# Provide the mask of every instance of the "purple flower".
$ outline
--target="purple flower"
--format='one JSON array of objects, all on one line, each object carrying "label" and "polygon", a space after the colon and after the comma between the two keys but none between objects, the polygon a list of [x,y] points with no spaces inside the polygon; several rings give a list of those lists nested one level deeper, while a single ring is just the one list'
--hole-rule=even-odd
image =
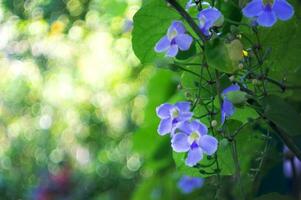
[{"label": "purple flower", "polygon": [[263,0],[252,0],[252,1],[248,3],[242,11],[245,16],[249,18],[255,18],[257,23],[262,26],[266,27],[270,27],[274,25],[276,23],[277,19],[277,18],[284,21],[288,20],[293,16],[294,12],[294,10],[292,6],[285,0],[274,0],[273,4],[270,0],[268,3],[264,4]]},{"label": "purple flower", "polygon": [[193,7],[197,5],[194,0],[189,0],[187,3],[185,8],[187,12],[191,7]]},{"label": "purple flower", "polygon": [[283,151],[285,156],[283,164],[283,170],[285,177],[289,178],[293,178],[294,174],[294,170],[293,172],[294,168],[295,170],[296,175],[300,176],[301,174],[301,161],[285,146]]},{"label": "purple flower", "polygon": [[178,187],[182,192],[187,194],[190,193],[196,189],[198,189],[202,187],[204,183],[204,179],[202,178],[186,176],[184,176],[179,180],[178,185]]},{"label": "purple flower", "polygon": [[206,36],[210,36],[211,35],[210,30],[211,27],[215,26],[218,21],[219,20],[223,18],[223,17],[220,11],[215,8],[206,8],[199,12],[198,16],[197,16],[199,20],[201,32]]},{"label": "purple flower", "polygon": [[190,106],[191,106],[190,102],[179,102],[174,105],[166,103],[161,105],[158,107],[156,109],[157,114],[161,121],[158,128],[158,133],[161,135],[165,135],[169,133],[173,133],[177,126],[179,122],[190,120],[193,114],[190,110]]},{"label": "purple flower", "polygon": [[235,111],[235,109],[231,101],[228,100],[226,96],[228,92],[239,91],[240,89],[240,87],[238,85],[234,84],[223,90],[222,94],[223,100],[222,108],[221,113],[221,124],[223,124],[227,116],[228,117],[229,117],[233,115]]},{"label": "purple flower", "polygon": [[157,52],[166,52],[166,56],[171,57],[175,57],[177,54],[179,49],[183,51],[185,51],[189,49],[191,45],[193,40],[191,36],[187,34],[186,35],[186,30],[182,22],[180,21],[173,21],[167,32],[167,34],[158,41],[154,49]]},{"label": "purple flower", "polygon": [[216,138],[212,136],[207,135],[208,131],[207,127],[203,124],[196,120],[190,122],[186,121],[181,123],[178,127],[179,132],[173,135],[172,140],[172,147],[175,152],[188,152],[188,154],[185,163],[186,165],[191,167],[197,164],[203,158],[203,154],[212,155],[216,152],[218,146],[218,142]]}]

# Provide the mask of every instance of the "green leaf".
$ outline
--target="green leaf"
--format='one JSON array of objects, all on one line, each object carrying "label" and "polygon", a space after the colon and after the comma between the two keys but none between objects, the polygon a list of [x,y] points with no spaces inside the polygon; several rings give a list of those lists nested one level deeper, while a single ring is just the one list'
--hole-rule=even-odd
[{"label": "green leaf", "polygon": [[242,43],[238,40],[237,39],[232,41],[231,43],[227,44],[223,41],[219,39],[216,39],[209,42],[206,47],[206,53],[207,61],[210,67],[212,67],[222,72],[231,73],[235,72],[238,68],[239,62],[243,57],[242,52],[243,48]]},{"label": "green leaf", "polygon": [[[271,69],[271,73],[273,74],[275,78],[279,78],[286,77],[290,83],[290,77],[300,77],[300,74],[295,74],[296,70],[300,68],[301,58],[301,41],[300,37],[301,33],[300,19],[301,15],[300,3],[294,0],[292,1],[288,1],[294,5],[295,11],[293,18],[285,22],[278,20],[276,24],[271,28],[262,28],[259,33],[263,46],[267,48],[271,48],[271,54],[269,57],[269,62],[268,64]],[[298,81],[299,84],[299,78]]]},{"label": "green leaf", "polygon": [[281,195],[277,193],[268,193],[270,194],[266,194],[259,197],[254,200],[292,200],[294,199],[288,196]]},{"label": "green leaf", "polygon": [[167,5],[165,1],[150,1],[149,3],[145,3],[138,12],[134,15],[134,28],[132,34],[132,43],[134,52],[139,59],[140,59],[141,63],[150,63],[159,58],[161,58],[165,55],[154,52],[155,45],[166,33],[168,28],[173,20],[179,19],[179,16],[171,7]]},{"label": "green leaf", "polygon": [[235,120],[242,122],[243,124],[247,123],[249,119],[255,119],[259,117],[258,113],[252,108],[248,107],[249,106],[246,106],[242,107],[236,107],[235,110],[234,114],[229,118]]},{"label": "green leaf", "polygon": [[264,116],[266,117],[274,123],[280,128],[287,134],[291,136],[294,136],[301,135],[301,118],[300,116],[293,107],[292,107],[279,97],[277,96],[268,96],[263,98]]}]

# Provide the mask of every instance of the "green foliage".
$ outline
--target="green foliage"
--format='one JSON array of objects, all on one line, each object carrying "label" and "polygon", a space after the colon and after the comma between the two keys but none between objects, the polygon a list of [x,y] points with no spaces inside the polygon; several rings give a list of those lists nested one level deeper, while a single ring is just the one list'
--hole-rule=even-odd
[{"label": "green foliage", "polygon": [[228,44],[223,41],[220,39],[215,39],[211,41],[210,40],[206,47],[206,55],[207,61],[210,67],[212,67],[222,72],[231,73],[235,72],[238,68],[239,62],[243,57],[242,53],[243,47],[240,41],[238,40],[234,40]]},{"label": "green foliage", "polygon": [[294,199],[288,196],[281,195],[277,193],[268,193],[270,194],[263,195],[255,199],[256,200],[277,200],[275,199],[280,200],[292,200]]},{"label": "green foliage", "polygon": [[279,79],[284,78],[289,82],[287,83],[299,84],[299,79],[296,79],[296,77],[300,77],[300,72],[296,73],[300,69],[301,57],[300,58],[301,50],[301,41],[299,37],[301,33],[300,20],[301,14],[300,1],[288,1],[293,4],[295,9],[295,13],[292,19],[284,22],[278,21],[272,28],[266,29],[261,28],[259,31],[262,43],[266,47],[271,48],[271,52],[267,64],[269,67],[274,78],[278,78]]},{"label": "green foliage", "polygon": [[[134,133],[134,149],[138,151],[142,154],[147,158],[149,158],[155,154],[155,152],[159,150],[161,144],[165,144],[169,137],[163,138],[159,137],[157,133],[157,128],[159,123],[159,119],[156,115],[156,107],[165,102],[173,95],[176,88],[176,83],[172,82],[173,74],[169,71],[165,71],[159,70],[161,71],[156,71],[152,78],[150,80],[147,87],[147,94],[149,98],[148,104],[146,106],[144,111],[145,119],[145,123],[140,127],[138,131]],[[167,147],[163,146],[163,149]],[[157,153],[160,155],[160,152]]]},{"label": "green foliage", "polygon": [[158,58],[164,56],[159,54],[154,51],[155,44],[166,34],[168,28],[173,20],[179,19],[179,16],[172,8],[167,6],[167,4],[163,1],[150,1],[149,3],[145,3],[139,11],[135,14],[134,19],[134,27],[133,31],[132,36],[133,49],[137,57],[140,59],[141,63],[150,63]]},{"label": "green foliage", "polygon": [[297,136],[301,134],[301,118],[300,116],[293,107],[288,104],[278,96],[268,96],[263,99],[264,112],[264,116],[268,117],[267,118],[273,122],[290,136]]}]

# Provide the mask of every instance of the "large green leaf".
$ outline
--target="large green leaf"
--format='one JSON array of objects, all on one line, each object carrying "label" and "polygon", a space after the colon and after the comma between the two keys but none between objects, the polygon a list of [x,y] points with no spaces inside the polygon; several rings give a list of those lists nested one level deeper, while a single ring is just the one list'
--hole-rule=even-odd
[{"label": "large green leaf", "polygon": [[[296,74],[297,69],[301,67],[301,37],[300,39],[301,31],[301,20],[300,22],[301,14],[300,3],[296,1],[292,1],[288,1],[293,4],[295,9],[295,13],[292,19],[283,22],[279,20],[272,28],[263,28],[259,30],[259,34],[264,48],[271,48],[271,53],[269,59],[268,65],[274,77],[281,78],[286,77],[290,83],[291,80],[290,77],[300,77],[300,74]],[[297,83],[301,83],[298,78]]]},{"label": "large green leaf", "polygon": [[301,135],[301,118],[300,116],[293,107],[292,107],[279,97],[277,96],[268,96],[263,99],[264,112],[264,116],[268,118],[270,120],[280,128],[287,134],[290,136],[294,136]]},{"label": "large green leaf", "polygon": [[150,1],[149,3],[145,3],[138,12],[134,15],[134,27],[132,35],[132,41],[133,49],[137,57],[140,59],[141,63],[150,63],[154,61],[154,60],[163,56],[162,54],[159,54],[154,51],[155,44],[166,34],[168,28],[173,20],[179,19],[179,16],[171,7],[167,5],[165,1],[156,1]]},{"label": "large green leaf", "polygon": [[235,110],[234,114],[229,118],[232,119],[237,120],[243,123],[247,123],[249,119],[255,119],[259,117],[258,113],[252,108],[251,108],[247,106],[242,106],[244,107],[236,107]]}]

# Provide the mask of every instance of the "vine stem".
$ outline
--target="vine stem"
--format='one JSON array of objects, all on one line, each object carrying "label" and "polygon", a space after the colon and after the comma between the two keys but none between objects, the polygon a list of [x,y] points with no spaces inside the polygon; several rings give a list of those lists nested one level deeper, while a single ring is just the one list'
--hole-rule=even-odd
[{"label": "vine stem", "polygon": [[[230,142],[231,146],[231,150],[232,156],[234,162],[235,168],[235,178],[238,182],[239,187],[242,198],[242,200],[244,200],[245,199],[243,189],[241,182],[241,177],[240,173],[241,173],[239,161],[237,152],[237,148],[235,138],[232,138],[234,139]],[[219,103],[220,109],[222,109],[222,99],[221,95],[220,80],[220,75],[218,70],[215,70],[216,78],[216,87]]]}]

